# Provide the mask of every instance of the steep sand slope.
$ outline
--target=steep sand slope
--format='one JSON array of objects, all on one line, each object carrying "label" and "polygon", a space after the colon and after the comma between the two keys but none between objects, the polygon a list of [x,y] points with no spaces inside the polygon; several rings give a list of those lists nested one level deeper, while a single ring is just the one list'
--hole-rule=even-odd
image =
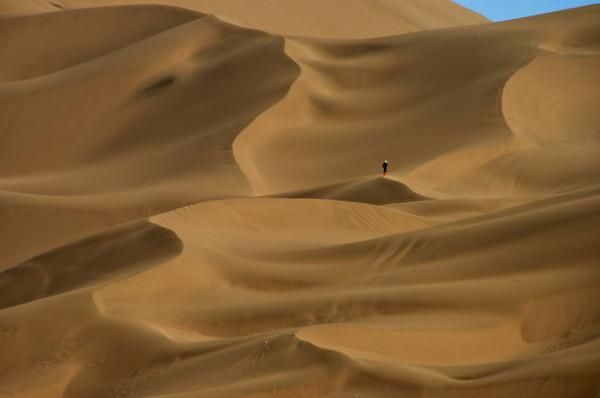
[{"label": "steep sand slope", "polygon": [[[368,10],[355,29],[346,25],[338,2],[319,3],[322,14],[307,22],[317,2],[290,2],[291,15],[277,1],[180,1],[188,9],[159,6],[102,7],[110,1],[61,1],[54,8],[67,11],[0,18],[0,33],[11,40],[1,50],[0,93],[0,397],[376,397],[596,397],[600,391],[600,254],[597,231],[600,226],[600,120],[593,104],[600,102],[600,7],[590,7],[505,23],[427,31],[369,40],[331,40],[322,37],[378,35],[395,27],[401,31],[470,23],[447,11],[448,2],[415,3],[347,1],[348,22]],[[0,2],[0,12],[25,13],[47,12],[46,1]],[[235,24],[275,31],[311,31],[313,38],[279,36]],[[377,176],[382,159],[390,160],[393,172],[385,178]],[[197,11],[220,15],[234,25]]]},{"label": "steep sand slope", "polygon": [[[51,74],[79,65],[125,48],[157,34],[201,17],[195,13],[173,8],[146,7],[136,9],[138,12],[120,10],[116,8],[101,8],[92,13],[83,11],[74,11],[21,18],[4,18],[0,27],[0,33],[6,41],[0,49],[0,57],[11,62],[4,62],[0,67],[0,81],[20,81]],[[105,25],[110,22],[125,28],[117,32]]]},{"label": "steep sand slope", "polygon": [[[2,267],[17,258],[21,260],[61,243],[106,226],[146,216],[185,204],[209,198],[248,194],[249,189],[232,156],[231,143],[240,130],[256,116],[281,98],[297,75],[297,67],[283,55],[283,39],[223,24],[214,18],[178,9],[152,6],[69,11],[3,20],[2,29],[12,44],[1,49],[3,59],[14,59],[14,66],[2,67],[0,89],[0,112],[6,116],[1,119],[0,201],[6,204],[2,209]],[[62,38],[56,52],[49,41]],[[114,30],[112,23],[123,26],[123,30]]]},{"label": "steep sand slope", "polygon": [[[413,189],[428,196],[476,195],[481,196],[529,195],[559,191],[600,181],[593,170],[600,166],[598,119],[593,107],[600,99],[598,67],[598,7],[591,7],[514,22],[453,29],[449,31],[430,31],[360,42],[304,39],[288,39],[285,52],[301,66],[302,72],[285,99],[261,115],[233,143],[237,159],[255,191],[265,194],[328,184],[372,174],[384,158],[389,160],[395,170],[394,176],[408,182]],[[529,123],[529,128],[551,143],[537,151],[528,132],[515,123]],[[544,88],[557,93],[554,97],[533,91],[536,85],[551,77],[553,81]],[[559,165],[562,170],[535,171],[539,163]],[[545,118],[560,118],[557,122],[522,113],[541,108]],[[579,51],[564,50],[548,54],[548,46],[560,48],[577,47]],[[554,104],[560,111],[542,108],[547,103]],[[553,123],[552,129],[545,128],[544,121]],[[533,69],[537,66],[546,71],[545,75]],[[568,94],[560,90],[569,84]],[[520,105],[521,101],[528,101],[527,108]]]}]

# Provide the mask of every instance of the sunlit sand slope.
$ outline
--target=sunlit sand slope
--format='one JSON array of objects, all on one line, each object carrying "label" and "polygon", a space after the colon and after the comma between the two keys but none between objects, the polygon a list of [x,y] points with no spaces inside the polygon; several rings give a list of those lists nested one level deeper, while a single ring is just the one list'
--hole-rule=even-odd
[{"label": "sunlit sand slope", "polygon": [[374,204],[380,205],[419,201],[423,200],[427,198],[414,192],[403,183],[382,177],[368,177],[310,189],[306,190],[294,191],[274,196],[293,198],[304,198],[327,199],[341,200]]},{"label": "sunlit sand slope", "polygon": [[600,181],[594,171],[600,164],[597,103],[600,99],[600,76],[598,72],[598,6],[524,20],[442,31],[430,31],[361,42],[299,39],[287,40],[286,52],[303,70],[285,99],[261,115],[239,136],[234,145],[236,156],[254,189],[264,194],[328,184],[372,174],[384,158],[393,164],[395,176],[427,196],[479,195],[484,196],[529,195],[560,191]]},{"label": "sunlit sand slope", "polygon": [[0,15],[7,14],[11,15],[87,7],[104,7],[112,5],[145,4],[160,4],[184,8],[214,15],[239,25],[279,34],[296,35],[316,37],[355,38],[375,37],[428,29],[484,23],[487,19],[448,0],[404,0],[400,2],[393,0],[208,0],[54,0],[50,1],[38,0],[1,0],[0,5]]},{"label": "sunlit sand slope", "polygon": [[[376,397],[421,396],[424,388],[434,396],[501,396],[509,393],[545,397],[586,397],[595,391],[600,374],[598,269],[595,231],[600,225],[598,189],[574,193],[451,224],[428,227],[394,210],[361,204],[295,199],[257,199],[210,202],[152,218],[152,224],[133,225],[51,252],[0,275],[2,285],[19,282],[33,293],[27,297],[13,289],[4,294],[4,306],[18,304],[1,311],[5,345],[2,388],[34,395],[36,391],[60,391],[63,396],[254,396],[352,396],[356,394]],[[47,282],[37,288],[32,282],[41,277]],[[36,340],[43,328],[43,343]]]},{"label": "sunlit sand slope", "polygon": [[[1,118],[0,201],[6,205],[1,209],[3,221],[0,225],[2,266],[15,259],[36,254],[57,244],[116,223],[135,219],[203,199],[251,193],[233,157],[231,146],[237,134],[255,117],[283,96],[298,73],[298,67],[283,54],[283,40],[259,32],[240,29],[194,12],[164,7],[120,7],[72,11],[8,19],[2,26],[12,45],[0,49],[3,58],[15,61],[0,67],[0,112],[7,117]],[[60,46],[53,46],[51,40],[60,40]]]}]

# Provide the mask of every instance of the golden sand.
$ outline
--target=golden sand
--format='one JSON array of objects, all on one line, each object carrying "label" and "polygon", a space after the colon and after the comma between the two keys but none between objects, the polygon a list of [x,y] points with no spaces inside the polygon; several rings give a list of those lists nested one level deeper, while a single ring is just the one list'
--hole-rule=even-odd
[{"label": "golden sand", "polygon": [[[600,394],[600,5],[496,24],[447,0],[409,1],[377,0],[0,0],[0,397],[291,398],[501,397],[594,398]],[[390,161],[390,174],[379,175],[382,160]]]}]

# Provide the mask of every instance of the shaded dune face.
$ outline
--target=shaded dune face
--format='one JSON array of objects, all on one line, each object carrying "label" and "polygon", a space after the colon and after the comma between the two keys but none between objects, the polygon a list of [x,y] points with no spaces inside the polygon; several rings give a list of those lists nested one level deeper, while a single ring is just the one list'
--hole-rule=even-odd
[{"label": "shaded dune face", "polygon": [[[11,204],[1,209],[4,221],[0,226],[2,236],[3,266],[23,260],[59,244],[125,221],[134,220],[188,203],[218,197],[249,194],[249,188],[233,157],[231,144],[241,129],[284,95],[297,74],[297,66],[283,54],[283,40],[263,33],[241,29],[193,12],[165,7],[141,7],[137,6],[73,11],[7,19],[3,27],[12,36],[11,46],[28,46],[30,36],[33,58],[17,57],[16,64],[29,65],[34,59],[41,64],[32,69],[14,68],[21,76],[9,73],[10,68],[5,69],[7,81],[0,83],[0,112],[7,117],[1,119],[0,200]],[[53,52],[51,43],[39,44],[37,36],[62,38],[62,47]],[[110,24],[125,25],[127,20],[135,25],[122,34]],[[35,225],[38,217],[45,220],[43,225],[25,233],[25,224]],[[20,243],[25,235],[30,236],[27,246]]]},{"label": "shaded dune face", "polygon": [[[598,165],[597,117],[598,77],[595,50],[597,43],[592,33],[598,24],[587,15],[599,13],[595,8],[569,12],[570,25],[559,38],[552,28],[560,16],[537,17],[530,25],[525,22],[454,29],[442,35],[438,32],[423,32],[389,38],[357,42],[289,39],[285,51],[303,70],[284,100],[260,116],[233,143],[236,156],[255,191],[267,194],[318,185],[328,185],[342,178],[348,179],[373,173],[383,155],[395,165],[395,174],[421,193],[438,197],[457,196],[459,192],[480,196],[518,196],[561,191],[597,180],[590,172]],[[578,53],[548,54],[547,46],[567,46],[569,33],[576,37]],[[540,153],[530,146],[536,140],[553,140]],[[537,164],[549,169],[533,176]]]},{"label": "shaded dune face", "polygon": [[3,272],[0,276],[0,285],[7,301],[0,302],[3,308],[22,304],[94,285],[100,285],[105,281],[109,281],[144,269],[141,265],[151,264],[178,255],[182,248],[181,243],[171,231],[145,222],[141,222],[110,231],[44,254]]},{"label": "shaded dune face", "polygon": [[[97,278],[102,285],[67,285],[61,294],[3,309],[2,321],[11,347],[30,347],[20,369],[32,369],[42,375],[59,374],[67,379],[62,386],[44,385],[47,390],[60,388],[65,396],[114,394],[124,390],[135,396],[172,395],[243,396],[277,389],[278,393],[314,397],[330,394],[365,393],[384,398],[402,392],[415,397],[424,385],[443,396],[501,394],[507,391],[561,397],[564,393],[584,397],[594,389],[597,372],[598,299],[595,236],[589,232],[598,226],[598,190],[591,190],[475,218],[431,227],[417,226],[407,229],[411,219],[393,210],[365,204],[295,199],[261,199],[208,202],[155,217],[141,232],[134,226],[64,248],[44,258],[68,262],[71,282],[82,281],[92,265],[110,279]],[[174,250],[160,261],[160,254],[146,251],[141,261],[121,257],[118,250],[106,250],[107,238],[117,238],[116,244],[133,249],[138,244],[167,248],[165,237]],[[47,337],[48,349],[33,340],[45,318],[42,313],[59,313]],[[107,254],[77,266],[78,253],[96,248]],[[9,371],[6,375],[22,392],[34,387]],[[64,272],[53,272],[55,261],[45,261],[51,276],[65,276]],[[19,351],[10,347],[6,358],[16,358]],[[67,336],[60,338],[53,333],[69,329]],[[111,274],[111,264],[119,264],[119,273]],[[54,346],[61,346],[64,352],[55,357]],[[35,363],[48,363],[45,368],[30,367]],[[555,390],[543,386],[550,380]]]},{"label": "shaded dune face", "polygon": [[[0,81],[18,81],[42,76],[84,63],[119,50],[174,27],[199,18],[198,14],[190,11],[173,8],[146,7],[135,12],[125,12],[117,8],[101,8],[92,13],[82,10],[74,10],[69,12],[53,13],[17,18],[7,18],[2,21],[0,31],[6,41],[0,52],[1,59],[10,59],[12,62],[3,62],[0,68]],[[107,21],[125,28],[115,33],[107,25]],[[27,52],[22,48],[27,43]]]},{"label": "shaded dune face", "polygon": [[[509,136],[499,108],[498,97],[504,83],[532,54],[530,46],[514,32],[497,32],[482,28],[448,31],[440,41],[440,34],[425,32],[357,43],[294,39],[288,42],[286,51],[302,68],[302,73],[285,99],[263,114],[239,136],[234,145],[238,160],[254,188],[260,192],[271,193],[293,189],[293,185],[302,187],[329,184],[338,179],[372,174],[381,162],[382,155],[389,159],[396,170],[410,170],[423,163],[462,148],[505,141]],[[478,53],[480,58],[456,57],[455,53],[465,54]],[[313,162],[304,161],[309,153]],[[444,59],[443,63],[434,61],[437,57]]]},{"label": "shaded dune face", "polygon": [[[324,1],[218,0],[160,0],[149,6],[134,0],[97,0],[7,1],[0,3],[0,36],[11,39],[1,49],[0,101],[0,397],[310,397],[487,397],[594,398],[600,393],[600,254],[597,231],[600,226],[600,121],[596,107],[600,100],[600,7],[589,7],[498,24],[466,26],[486,20],[445,0],[426,2],[352,1]],[[380,176],[382,159],[390,161],[390,174]]]},{"label": "shaded dune face", "polygon": [[[50,36],[54,30],[64,30],[63,20],[78,22],[69,34],[96,34],[100,48],[87,51],[90,58],[83,57],[79,48],[88,48],[88,43],[73,44],[56,55],[48,54],[22,61],[26,65],[34,59],[44,64],[44,56],[50,61],[35,71],[19,71],[24,76],[13,76],[7,71],[7,80],[16,80],[2,85],[3,112],[10,112],[11,119],[4,121],[3,150],[6,154],[2,166],[3,177],[15,177],[53,171],[69,171],[76,166],[94,166],[101,161],[103,148],[118,140],[117,148],[120,157],[152,145],[165,144],[164,152],[183,141],[193,144],[194,133],[211,146],[227,147],[241,128],[283,94],[295,76],[296,68],[282,53],[282,40],[258,33],[226,25],[212,18],[188,12],[181,16],[166,7],[123,7],[104,10],[80,10],[7,20],[18,27],[21,19],[33,28],[38,18]],[[116,13],[125,21],[129,15],[137,15],[136,26],[142,25],[151,19],[170,21],[178,26],[172,29],[164,28],[132,33],[133,38],[117,35],[105,25]],[[240,96],[208,95],[214,92],[225,92],[224,76],[237,85]],[[168,116],[174,124],[169,135],[164,133],[164,127],[156,124]],[[34,164],[15,158],[22,152],[31,153],[38,161]],[[98,32],[87,33],[88,19],[95,23]],[[190,96],[210,97],[210,101],[192,102]],[[43,140],[43,150],[35,148],[33,137]],[[206,125],[201,133],[189,126],[199,126],[202,120]],[[269,71],[278,75],[279,79],[265,80]],[[33,113],[41,113],[37,121],[27,116]],[[236,114],[236,118],[226,118],[226,111]],[[34,134],[42,125],[46,134]],[[157,158],[164,157],[164,153],[149,153]],[[13,40],[21,36],[18,31],[12,33]],[[253,106],[244,107],[250,97]],[[70,146],[59,145],[69,139]],[[217,140],[211,136],[223,132]]]},{"label": "shaded dune face", "polygon": [[7,0],[0,3],[0,16],[7,16],[26,15],[61,10],[62,8],[56,6],[56,2],[44,2],[36,0]]}]

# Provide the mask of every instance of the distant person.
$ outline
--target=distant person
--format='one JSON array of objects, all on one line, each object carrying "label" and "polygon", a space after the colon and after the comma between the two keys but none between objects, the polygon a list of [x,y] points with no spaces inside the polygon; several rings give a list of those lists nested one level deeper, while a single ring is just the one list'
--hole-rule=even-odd
[{"label": "distant person", "polygon": [[384,160],[384,161],[382,165],[383,172],[383,176],[385,176],[387,174],[388,164],[387,160]]}]

